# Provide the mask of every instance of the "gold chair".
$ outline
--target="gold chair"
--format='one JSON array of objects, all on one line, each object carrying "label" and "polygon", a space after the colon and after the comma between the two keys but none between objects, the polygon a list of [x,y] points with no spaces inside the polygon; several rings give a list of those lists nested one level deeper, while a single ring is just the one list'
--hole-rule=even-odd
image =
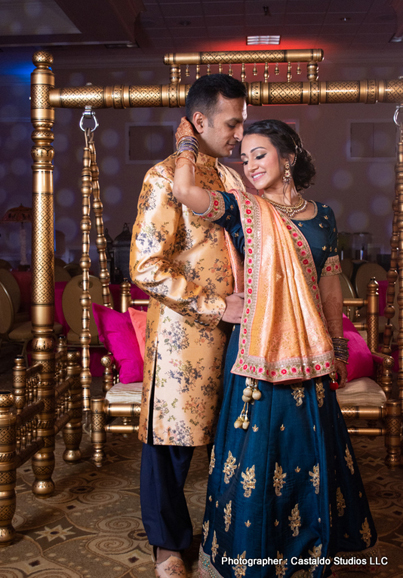
[{"label": "gold chair", "polygon": [[30,318],[29,313],[24,311],[20,311],[21,303],[21,293],[20,288],[17,281],[13,275],[9,270],[5,269],[0,269],[0,281],[4,286],[9,294],[12,300],[14,309],[14,322],[21,322],[28,321]]},{"label": "gold chair", "polygon": [[[350,280],[343,271],[339,276],[343,299],[353,299],[357,297],[356,293]],[[345,313],[350,320],[353,321],[355,320],[357,315],[358,315],[358,311],[357,307],[352,306],[345,309]]]},{"label": "gold chair", "polygon": [[[142,382],[124,384],[120,383],[112,355],[103,356],[102,363],[105,369],[103,380],[103,396],[93,396],[90,401],[91,419],[91,441],[94,449],[93,458],[94,464],[100,467],[105,457],[105,446],[108,433],[128,434],[138,431],[138,418],[140,413],[142,392]],[[130,283],[126,281],[121,284],[121,313],[127,311],[130,306],[148,307],[149,299],[131,299],[130,290]],[[122,418],[123,424],[114,424],[110,422],[119,417]]]},{"label": "gold chair", "polygon": [[361,298],[365,299],[367,294],[367,287],[370,280],[374,278],[378,281],[385,280],[387,279],[387,273],[385,269],[380,265],[376,263],[363,263],[358,269],[355,276],[355,288],[357,296]]},{"label": "gold chair", "polygon": [[349,279],[347,280],[351,280],[354,270],[354,264],[352,259],[351,258],[347,258],[345,259],[341,259],[340,263],[342,271],[342,273]]},{"label": "gold chair", "polygon": [[[20,343],[23,345],[21,354],[25,359],[28,365],[27,354],[27,347],[33,336],[32,331],[32,325],[31,321],[21,322],[16,322],[13,303],[10,295],[4,285],[0,281],[0,348],[4,340],[11,342]],[[62,325],[58,323],[54,323],[54,331],[57,336],[62,332]]]},{"label": "gold chair", "polygon": [[[371,352],[376,369],[376,379],[366,377],[350,381],[345,388],[337,390],[337,398],[343,415],[348,425],[348,430],[351,435],[377,436],[381,435],[385,437],[386,456],[385,462],[388,467],[398,466],[400,462],[400,446],[402,419],[400,401],[391,398],[393,357],[378,352],[379,330],[378,326],[379,316],[378,310],[379,306],[378,285],[375,279],[372,279],[368,285],[366,299],[357,298],[343,299],[343,307],[366,307],[366,320],[354,323],[357,329],[365,329],[367,333],[367,345]],[[355,425],[358,420],[365,420],[367,426]]]},{"label": "gold chair", "polygon": [[[81,303],[82,293],[82,275],[78,275],[74,277],[71,277],[63,292],[62,301],[63,314],[70,328],[67,337],[68,344],[79,346],[81,345],[80,336],[82,329],[82,307]],[[102,285],[100,281],[96,276],[89,275],[89,291],[91,298],[91,302],[96,304],[103,305]],[[91,308],[90,313],[90,320],[89,329],[91,336],[90,346],[100,346],[97,328]]]},{"label": "gold chair", "polygon": [[0,258],[0,268],[4,268],[8,270],[11,270],[12,268],[11,264],[6,260]]},{"label": "gold chair", "polygon": [[66,268],[59,265],[55,265],[54,269],[55,277],[55,282],[66,282],[70,281],[72,277]]},{"label": "gold chair", "polygon": [[82,269],[79,263],[71,262],[64,266],[64,267],[71,277],[74,277],[78,275],[82,275]]},{"label": "gold chair", "polygon": [[13,391],[0,391],[0,453],[1,457],[0,478],[0,547],[9,545],[16,534],[12,524],[18,497],[15,491],[17,468],[31,460],[34,479],[32,490],[37,497],[46,498],[54,489],[52,475],[55,466],[54,447],[54,436],[62,430],[66,449],[63,455],[65,461],[71,463],[77,462],[81,458],[80,445],[82,434],[82,410],[79,355],[77,352],[67,352],[65,336],[61,336],[54,358],[55,377],[51,382],[40,380],[44,367],[41,362],[27,368],[21,355],[16,358],[13,373]]}]

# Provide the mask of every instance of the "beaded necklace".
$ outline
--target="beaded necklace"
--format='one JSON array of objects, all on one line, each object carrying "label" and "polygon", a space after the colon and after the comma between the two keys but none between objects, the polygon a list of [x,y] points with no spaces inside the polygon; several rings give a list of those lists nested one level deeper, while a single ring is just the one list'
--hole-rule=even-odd
[{"label": "beaded necklace", "polygon": [[298,199],[296,204],[292,205],[284,205],[273,201],[263,194],[262,196],[273,205],[276,209],[285,214],[290,218],[293,218],[297,214],[305,210],[307,206],[308,201],[302,197],[299,192],[297,195]]}]

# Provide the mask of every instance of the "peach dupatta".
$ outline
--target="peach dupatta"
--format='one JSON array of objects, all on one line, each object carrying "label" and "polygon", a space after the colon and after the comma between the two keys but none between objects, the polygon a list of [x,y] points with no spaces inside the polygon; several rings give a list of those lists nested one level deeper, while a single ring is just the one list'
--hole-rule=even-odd
[{"label": "peach dupatta", "polygon": [[233,190],[239,206],[245,241],[245,256],[243,273],[232,258],[237,291],[245,291],[245,305],[241,323],[238,355],[231,373],[273,382],[300,381],[329,374],[334,368],[334,356],[332,342],[328,332],[322,309],[315,265],[308,242],[299,229],[286,216],[282,215],[267,201],[257,196]]}]

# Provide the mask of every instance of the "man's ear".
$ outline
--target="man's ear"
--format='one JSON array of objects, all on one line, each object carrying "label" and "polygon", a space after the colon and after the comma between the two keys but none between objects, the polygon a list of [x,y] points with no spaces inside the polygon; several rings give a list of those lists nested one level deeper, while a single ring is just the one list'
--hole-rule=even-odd
[{"label": "man's ear", "polygon": [[193,125],[198,134],[203,134],[204,130],[207,125],[207,118],[203,113],[199,112],[195,112],[193,115],[192,122]]}]

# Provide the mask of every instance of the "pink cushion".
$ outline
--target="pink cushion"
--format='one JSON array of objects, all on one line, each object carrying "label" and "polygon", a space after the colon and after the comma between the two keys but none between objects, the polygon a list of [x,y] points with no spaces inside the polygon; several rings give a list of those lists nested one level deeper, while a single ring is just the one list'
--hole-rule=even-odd
[{"label": "pink cushion", "polygon": [[348,339],[349,359],[347,367],[347,381],[363,377],[372,377],[374,372],[374,367],[372,355],[364,339],[358,332],[351,321],[343,314],[343,327],[344,337]]},{"label": "pink cushion", "polygon": [[121,313],[103,306],[94,303],[92,305],[94,317],[98,330],[100,340],[111,353],[115,359],[118,368],[120,381],[125,384],[135,382],[142,381],[143,377],[143,359],[141,355],[139,346],[133,326],[131,321],[129,312]]},{"label": "pink cushion", "polygon": [[131,320],[136,336],[139,345],[141,356],[144,361],[145,348],[146,330],[146,326],[147,312],[134,309],[133,307],[129,307],[129,312]]}]

